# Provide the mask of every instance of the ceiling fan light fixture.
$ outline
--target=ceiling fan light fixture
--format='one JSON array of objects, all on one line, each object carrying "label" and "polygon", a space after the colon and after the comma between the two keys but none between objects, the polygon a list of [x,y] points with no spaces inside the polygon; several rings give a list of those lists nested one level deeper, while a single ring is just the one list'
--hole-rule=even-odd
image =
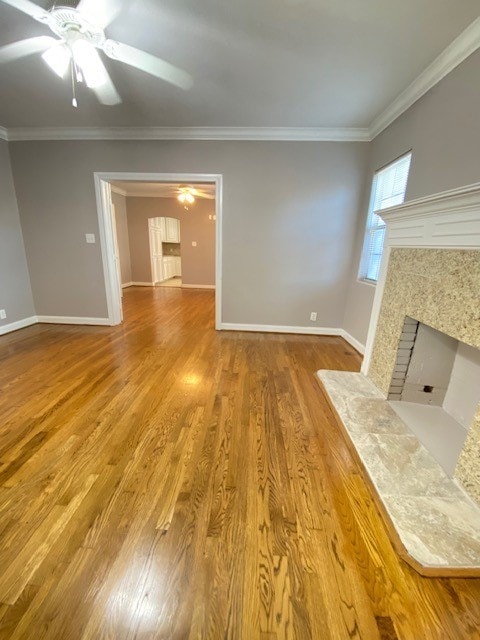
[{"label": "ceiling fan light fixture", "polygon": [[180,203],[185,204],[193,204],[195,201],[195,199],[191,189],[189,188],[183,188],[177,197]]},{"label": "ceiling fan light fixture", "polygon": [[66,45],[61,44],[61,45],[54,46],[48,49],[42,54],[42,58],[45,62],[59,77],[64,78],[69,68],[71,60],[71,53],[69,49]]}]

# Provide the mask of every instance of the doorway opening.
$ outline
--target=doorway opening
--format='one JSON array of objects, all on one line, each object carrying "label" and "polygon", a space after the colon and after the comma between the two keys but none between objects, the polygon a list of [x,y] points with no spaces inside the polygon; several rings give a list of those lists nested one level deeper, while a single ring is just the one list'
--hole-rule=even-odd
[{"label": "doorway opening", "polygon": [[[215,289],[215,323],[218,330],[221,325],[221,272],[222,175],[212,174],[142,174],[144,173],[94,173],[109,320],[112,325],[122,323],[122,295],[125,288],[131,286],[173,287]],[[195,201],[186,203],[179,195],[187,188],[191,190]]]}]

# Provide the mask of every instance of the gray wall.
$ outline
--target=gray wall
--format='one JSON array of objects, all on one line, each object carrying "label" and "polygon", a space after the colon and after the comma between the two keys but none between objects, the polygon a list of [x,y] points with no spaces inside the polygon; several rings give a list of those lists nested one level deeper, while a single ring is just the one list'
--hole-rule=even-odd
[{"label": "gray wall", "polygon": [[0,320],[0,327],[32,316],[35,314],[19,216],[12,176],[7,143],[0,140],[0,308],[5,310],[8,317],[4,320]]},{"label": "gray wall", "polygon": [[[132,278],[134,282],[150,282],[152,278],[150,258],[148,219],[155,217],[170,217],[180,219],[182,274],[182,284],[215,285],[215,221],[209,219],[209,215],[215,215],[215,200],[197,199],[187,212],[175,198],[127,197],[127,204],[132,270]],[[192,241],[197,243],[196,247],[192,247]]]},{"label": "gray wall", "polygon": [[127,213],[126,197],[121,194],[112,192],[112,200],[115,210],[115,215],[117,235],[117,239],[120,262],[121,280],[122,284],[126,284],[132,282],[132,275],[128,228]]},{"label": "gray wall", "polygon": [[[95,171],[219,173],[224,175],[223,212],[223,320],[227,322],[295,326],[341,327],[344,314],[361,188],[364,183],[368,144],[361,143],[120,141],[56,141],[52,142],[16,142],[9,144],[37,311],[41,315],[105,317],[107,313],[99,243],[86,245],[84,233],[99,233],[93,177]],[[310,311],[318,311],[317,323],[309,322]]]},{"label": "gray wall", "polygon": [[356,281],[364,235],[372,177],[375,171],[409,150],[413,150],[412,162],[406,196],[409,200],[473,183],[480,181],[480,51],[477,51],[433,88],[390,126],[371,143],[370,169],[364,188],[362,214],[359,218],[356,243],[352,264],[351,282],[343,326],[352,335],[364,345],[366,339],[375,290],[374,286]]}]

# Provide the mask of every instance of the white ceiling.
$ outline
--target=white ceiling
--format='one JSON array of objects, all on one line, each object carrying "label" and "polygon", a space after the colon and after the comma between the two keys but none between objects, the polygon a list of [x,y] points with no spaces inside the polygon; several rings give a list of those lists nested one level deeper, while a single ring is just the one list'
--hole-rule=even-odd
[{"label": "white ceiling", "polygon": [[215,199],[215,185],[210,183],[177,183],[155,182],[125,181],[111,181],[113,188],[127,196],[146,197],[152,197],[175,198],[178,196],[182,188],[189,187],[195,198],[206,199]]},{"label": "white ceiling", "polygon": [[[91,91],[80,91],[80,109],[70,107],[70,85],[50,72],[38,55],[0,66],[0,125],[8,127],[367,127],[479,15],[479,0],[402,0],[398,2],[377,0],[226,0],[115,0],[124,7],[107,31],[108,36],[146,50],[188,71],[194,78],[193,89],[184,91],[112,60],[106,60],[106,65],[124,101],[122,105],[109,107],[99,105]],[[16,40],[49,33],[49,29],[0,1],[0,46]],[[36,0],[36,4],[49,8],[50,0]]]}]

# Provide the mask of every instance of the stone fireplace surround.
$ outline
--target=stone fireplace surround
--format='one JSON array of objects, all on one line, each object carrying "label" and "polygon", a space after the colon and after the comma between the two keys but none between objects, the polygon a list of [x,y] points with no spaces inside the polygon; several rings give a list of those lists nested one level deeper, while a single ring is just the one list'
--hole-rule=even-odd
[{"label": "stone fireplace surround", "polygon": [[[452,574],[480,574],[480,406],[477,411],[455,470],[455,481],[443,476],[423,448],[411,440],[413,434],[404,434],[400,425],[382,408],[381,427],[365,424],[386,400],[396,363],[398,346],[406,315],[470,345],[480,349],[480,183],[410,202],[381,212],[387,227],[381,273],[377,287],[364,360],[361,374],[318,372],[332,405],[344,426],[373,486],[388,524],[401,555],[424,575]],[[389,456],[401,440],[411,451],[398,453],[406,463],[411,479],[423,477],[416,487],[397,486],[396,495],[388,501],[380,485],[387,486],[385,469],[395,463],[392,459],[380,470],[368,468],[378,466],[378,457]],[[440,508],[428,518],[418,510],[422,500],[430,504],[443,501]],[[402,485],[401,475],[388,481]],[[377,447],[377,459],[371,456],[374,442]],[[440,524],[443,538],[437,538]],[[365,416],[363,425],[358,421],[361,415]],[[386,425],[395,430],[388,434]],[[450,496],[447,481],[451,483]],[[361,376],[356,379],[344,376]]]}]

